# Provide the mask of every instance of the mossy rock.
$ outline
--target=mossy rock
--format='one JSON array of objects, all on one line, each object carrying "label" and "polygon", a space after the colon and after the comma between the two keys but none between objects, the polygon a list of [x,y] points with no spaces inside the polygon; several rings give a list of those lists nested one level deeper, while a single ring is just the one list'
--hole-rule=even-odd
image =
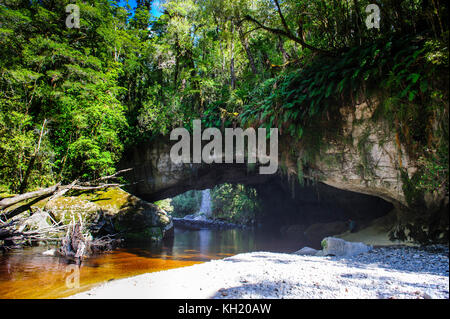
[{"label": "mossy rock", "polygon": [[166,232],[173,227],[171,217],[163,210],[157,206],[140,199],[130,194],[119,188],[111,188],[102,191],[75,193],[66,196],[43,202],[39,202],[36,207],[44,208],[52,214],[57,222],[62,222],[64,225],[70,223],[73,219],[77,220],[81,216],[83,220],[93,232],[98,235],[117,233],[123,238],[137,240],[161,240]]},{"label": "mossy rock", "polygon": [[321,246],[323,250],[327,249],[327,245],[328,247],[327,242],[325,239],[321,241]]},{"label": "mossy rock", "polygon": [[60,197],[53,200],[47,201],[43,206],[42,203],[38,203],[37,207],[45,208],[46,211],[50,212],[56,221],[65,224],[69,224],[73,219],[78,220],[80,216],[83,220],[83,221],[89,224],[95,222],[98,214],[102,210],[97,204],[86,199],[84,199],[77,197],[71,196],[69,197]]}]

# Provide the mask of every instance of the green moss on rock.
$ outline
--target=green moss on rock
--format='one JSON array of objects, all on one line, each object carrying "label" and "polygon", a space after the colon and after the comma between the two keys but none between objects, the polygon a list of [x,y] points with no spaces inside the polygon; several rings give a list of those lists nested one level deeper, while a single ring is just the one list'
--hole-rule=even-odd
[{"label": "green moss on rock", "polygon": [[123,239],[140,240],[162,240],[166,231],[173,227],[171,217],[163,210],[157,206],[140,199],[126,192],[119,188],[108,188],[110,189],[92,192],[72,193],[71,196],[60,197],[49,201],[37,203],[36,207],[43,207],[53,215],[56,221],[66,224],[70,223],[73,219],[78,220],[80,216],[90,227],[94,232],[102,235],[112,233],[118,233]]}]

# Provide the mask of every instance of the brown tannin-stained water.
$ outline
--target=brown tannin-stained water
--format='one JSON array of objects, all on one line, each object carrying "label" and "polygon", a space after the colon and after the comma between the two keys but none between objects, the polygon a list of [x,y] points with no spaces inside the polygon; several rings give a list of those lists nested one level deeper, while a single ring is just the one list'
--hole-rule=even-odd
[{"label": "brown tannin-stained water", "polygon": [[[122,248],[84,260],[79,269],[79,288],[70,288],[71,279],[74,266],[69,264],[64,258],[42,255],[50,247],[31,247],[18,250],[13,250],[0,255],[0,299],[41,298],[62,298],[89,289],[106,281],[124,278],[146,273],[159,271],[188,266],[210,260],[223,258],[244,252],[259,251],[292,252],[302,247],[301,243],[283,238],[276,234],[254,230],[203,230],[195,231],[176,228],[174,240],[157,245],[143,244]],[[69,288],[65,282],[69,281]]]}]

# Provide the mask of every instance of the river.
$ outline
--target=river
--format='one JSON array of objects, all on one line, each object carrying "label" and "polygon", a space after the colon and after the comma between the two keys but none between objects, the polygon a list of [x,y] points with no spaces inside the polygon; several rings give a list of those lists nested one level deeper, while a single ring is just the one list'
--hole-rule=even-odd
[{"label": "river", "polygon": [[66,284],[67,278],[73,275],[73,265],[69,265],[65,259],[59,257],[43,255],[50,247],[31,247],[15,250],[0,254],[0,298],[4,299],[17,298],[62,298],[86,290],[107,281],[133,276],[145,273],[159,271],[188,266],[213,259],[218,259],[244,252],[261,251],[284,252],[292,252],[302,247],[301,243],[281,237],[279,234],[262,229],[203,230],[195,231],[176,228],[173,241],[156,244],[136,244],[116,249],[112,251],[85,259],[79,269],[79,287],[72,288]]}]

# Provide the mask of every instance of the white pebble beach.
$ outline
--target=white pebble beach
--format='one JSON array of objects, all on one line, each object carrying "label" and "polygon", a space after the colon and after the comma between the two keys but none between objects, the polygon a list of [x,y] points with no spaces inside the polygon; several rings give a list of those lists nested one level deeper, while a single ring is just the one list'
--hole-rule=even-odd
[{"label": "white pebble beach", "polygon": [[397,299],[411,298],[418,299],[449,299],[448,252],[432,253],[417,248],[383,248],[375,249],[370,252],[347,258],[336,257],[302,256],[293,254],[262,252],[244,253],[220,260],[215,260],[183,268],[145,274],[129,278],[110,281],[88,291],[74,295],[68,298],[148,298],[169,299],[240,298],[249,299],[260,298],[343,299],[349,298],[366,299],[392,298]]}]

